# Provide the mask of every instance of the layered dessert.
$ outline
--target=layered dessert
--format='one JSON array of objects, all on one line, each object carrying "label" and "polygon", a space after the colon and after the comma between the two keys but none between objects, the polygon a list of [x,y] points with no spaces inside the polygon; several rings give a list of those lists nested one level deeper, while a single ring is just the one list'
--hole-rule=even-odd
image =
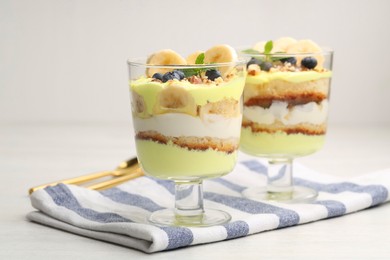
[{"label": "layered dessert", "polygon": [[257,43],[252,49],[243,52],[252,57],[248,63],[248,73],[244,93],[244,107],[241,138],[241,149],[247,153],[259,156],[279,158],[303,156],[315,152],[323,146],[326,129],[330,82],[332,74],[330,68],[331,60],[330,55],[311,40],[297,40],[285,37],[274,41]]},{"label": "layered dessert", "polygon": [[246,77],[245,63],[237,63],[237,54],[234,49],[226,45],[218,45],[206,51],[199,51],[192,54],[185,59],[177,53],[171,50],[161,50],[149,56],[144,75],[131,79],[130,85],[137,154],[142,167],[146,173],[162,179],[187,180],[220,176],[230,172],[235,164],[242,120],[241,99]]}]

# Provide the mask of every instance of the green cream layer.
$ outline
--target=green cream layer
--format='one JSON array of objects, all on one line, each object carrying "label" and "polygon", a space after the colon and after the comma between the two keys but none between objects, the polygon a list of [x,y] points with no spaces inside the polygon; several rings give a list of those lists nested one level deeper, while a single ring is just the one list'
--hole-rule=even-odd
[{"label": "green cream layer", "polygon": [[324,72],[310,71],[302,71],[300,72],[262,72],[258,75],[254,76],[248,75],[247,74],[246,83],[253,84],[258,84],[267,83],[273,80],[281,80],[294,83],[297,83],[309,81],[316,80],[324,78],[331,78],[333,72],[329,71]]},{"label": "green cream layer", "polygon": [[252,132],[250,127],[246,127],[241,130],[240,148],[243,152],[257,156],[270,157],[278,157],[282,156],[293,157],[299,157],[313,153],[318,150],[323,146],[325,139],[325,135],[315,135],[293,134],[286,134],[285,132],[267,133],[263,132],[255,133]]},{"label": "green cream layer", "polygon": [[236,152],[229,154],[209,149],[205,151],[191,150],[171,144],[163,144],[148,140],[136,140],[137,155],[143,169],[147,174],[161,179],[188,180],[199,178],[208,178],[221,176],[230,172],[235,165],[237,153]]},{"label": "green cream layer", "polygon": [[236,100],[240,99],[245,83],[245,77],[240,76],[230,81],[218,85],[212,84],[192,84],[187,81],[179,81],[175,80],[164,83],[158,82],[153,82],[151,78],[142,78],[130,82],[130,88],[144,98],[148,113],[152,115],[153,108],[156,104],[158,95],[163,89],[168,87],[171,85],[183,87],[194,98],[196,105],[202,106],[210,102],[216,102],[224,99],[228,99],[232,98]]}]

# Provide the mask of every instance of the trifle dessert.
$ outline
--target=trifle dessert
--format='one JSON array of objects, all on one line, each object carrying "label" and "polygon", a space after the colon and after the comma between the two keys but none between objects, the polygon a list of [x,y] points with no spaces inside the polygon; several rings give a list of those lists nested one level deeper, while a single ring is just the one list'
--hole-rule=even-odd
[{"label": "trifle dessert", "polygon": [[208,226],[225,223],[230,220],[230,215],[226,212],[215,210],[203,210],[202,183],[203,179],[221,176],[231,172],[236,162],[242,119],[242,94],[245,83],[246,71],[245,60],[239,60],[236,51],[228,45],[217,45],[205,51],[198,51],[191,54],[185,59],[175,51],[168,49],[158,51],[150,55],[147,59],[135,60],[129,60],[130,76],[130,87],[137,156],[143,170],[147,174],[160,179],[169,179],[175,182],[175,208],[162,210],[155,212],[150,216],[149,221],[158,225],[189,226]]},{"label": "trifle dessert", "polygon": [[331,57],[311,40],[302,40],[298,41],[292,38],[284,37],[268,44],[268,49],[271,44],[273,49],[265,53],[266,42],[257,43],[252,50],[246,51],[252,57],[248,63],[248,74],[244,94],[244,113],[241,138],[241,149],[251,154],[262,155],[269,157],[277,157],[286,155],[293,157],[306,155],[314,152],[322,147],[326,131],[330,82],[332,74],[328,64],[332,61],[325,59]]},{"label": "trifle dessert", "polygon": [[175,185],[175,207],[155,211],[150,215],[149,220],[153,224],[167,226],[209,226],[226,223],[231,219],[230,215],[223,211],[212,209],[204,210],[203,201],[202,183],[204,179],[225,175],[232,170],[236,162],[242,119],[242,95],[245,83],[246,71],[246,61],[237,57],[237,53],[232,47],[222,44],[213,47],[205,51],[197,51],[189,55],[186,59],[176,52],[169,49],[160,50],[152,54],[146,59],[134,59],[128,61],[130,74],[130,89],[137,156],[142,168],[146,174],[156,178],[172,180]]},{"label": "trifle dessert", "polygon": [[308,201],[314,199],[317,195],[316,191],[303,187],[293,186],[292,169],[292,160],[297,157],[308,155],[320,149],[324,143],[327,125],[330,87],[332,73],[331,69],[333,52],[321,47],[311,40],[298,40],[288,37],[284,37],[274,41],[263,41],[254,45],[252,49],[241,50],[241,54],[249,60],[247,64],[248,73],[243,96],[243,117],[240,148],[243,152],[268,159],[268,184],[265,190],[260,188],[247,189],[244,193],[247,197],[295,202]]},{"label": "trifle dessert", "polygon": [[[132,101],[133,120],[136,138],[137,152],[142,166],[146,173],[150,173],[155,177],[167,179],[184,179],[214,177],[224,174],[232,169],[235,163],[237,150],[239,145],[240,129],[242,114],[240,107],[240,101],[245,81],[245,73],[244,66],[239,67],[230,65],[217,67],[213,64],[237,61],[237,54],[234,49],[226,45],[218,45],[204,52],[196,52],[190,55],[186,59],[172,50],[161,50],[149,56],[147,64],[156,66],[146,68],[145,75],[131,81],[130,86]],[[171,68],[169,65],[177,66]]]}]

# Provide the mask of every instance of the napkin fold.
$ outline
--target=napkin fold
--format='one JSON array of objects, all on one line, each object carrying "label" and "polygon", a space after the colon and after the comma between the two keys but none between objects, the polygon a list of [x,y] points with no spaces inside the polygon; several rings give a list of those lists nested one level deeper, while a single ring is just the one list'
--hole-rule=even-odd
[{"label": "napkin fold", "polygon": [[239,160],[233,172],[221,178],[206,180],[204,184],[205,207],[219,209],[229,212],[233,219],[227,224],[210,227],[195,228],[181,227],[159,227],[148,223],[147,218],[153,211],[173,207],[174,195],[174,182],[155,179],[147,176],[140,177],[116,187],[99,192],[76,186],[61,184],[36,191],[30,197],[32,206],[38,210],[28,214],[27,218],[31,221],[91,238],[114,243],[150,253],[194,245],[232,239],[266,231],[344,215],[378,205],[390,200],[390,169],[347,180],[317,173],[299,164],[294,164],[294,184],[316,189],[319,193],[318,199],[311,203],[289,204],[274,202],[257,201],[245,198],[240,194],[247,188],[266,184],[266,165],[263,161],[256,159]]}]

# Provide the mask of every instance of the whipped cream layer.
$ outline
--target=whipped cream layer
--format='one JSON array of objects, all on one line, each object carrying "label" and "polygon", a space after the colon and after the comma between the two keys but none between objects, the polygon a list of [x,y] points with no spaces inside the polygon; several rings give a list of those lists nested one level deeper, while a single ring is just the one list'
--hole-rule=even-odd
[{"label": "whipped cream layer", "polygon": [[166,114],[156,115],[152,117],[143,119],[136,117],[133,118],[134,127],[136,132],[147,131],[156,131],[166,136],[178,137],[182,136],[205,137],[213,137],[222,139],[229,138],[239,138],[240,135],[242,116],[232,117],[226,117],[214,114],[207,114],[202,117],[196,117],[185,114],[175,113],[168,113]]},{"label": "whipped cream layer", "polygon": [[274,101],[269,108],[265,108],[258,106],[244,106],[244,116],[249,120],[256,123],[261,124],[270,125],[278,121],[282,122],[285,125],[294,125],[302,123],[321,124],[326,123],[328,112],[328,100],[324,100],[318,104],[315,102],[310,102],[306,104],[293,106],[292,108],[288,108],[288,103],[280,101]]}]

